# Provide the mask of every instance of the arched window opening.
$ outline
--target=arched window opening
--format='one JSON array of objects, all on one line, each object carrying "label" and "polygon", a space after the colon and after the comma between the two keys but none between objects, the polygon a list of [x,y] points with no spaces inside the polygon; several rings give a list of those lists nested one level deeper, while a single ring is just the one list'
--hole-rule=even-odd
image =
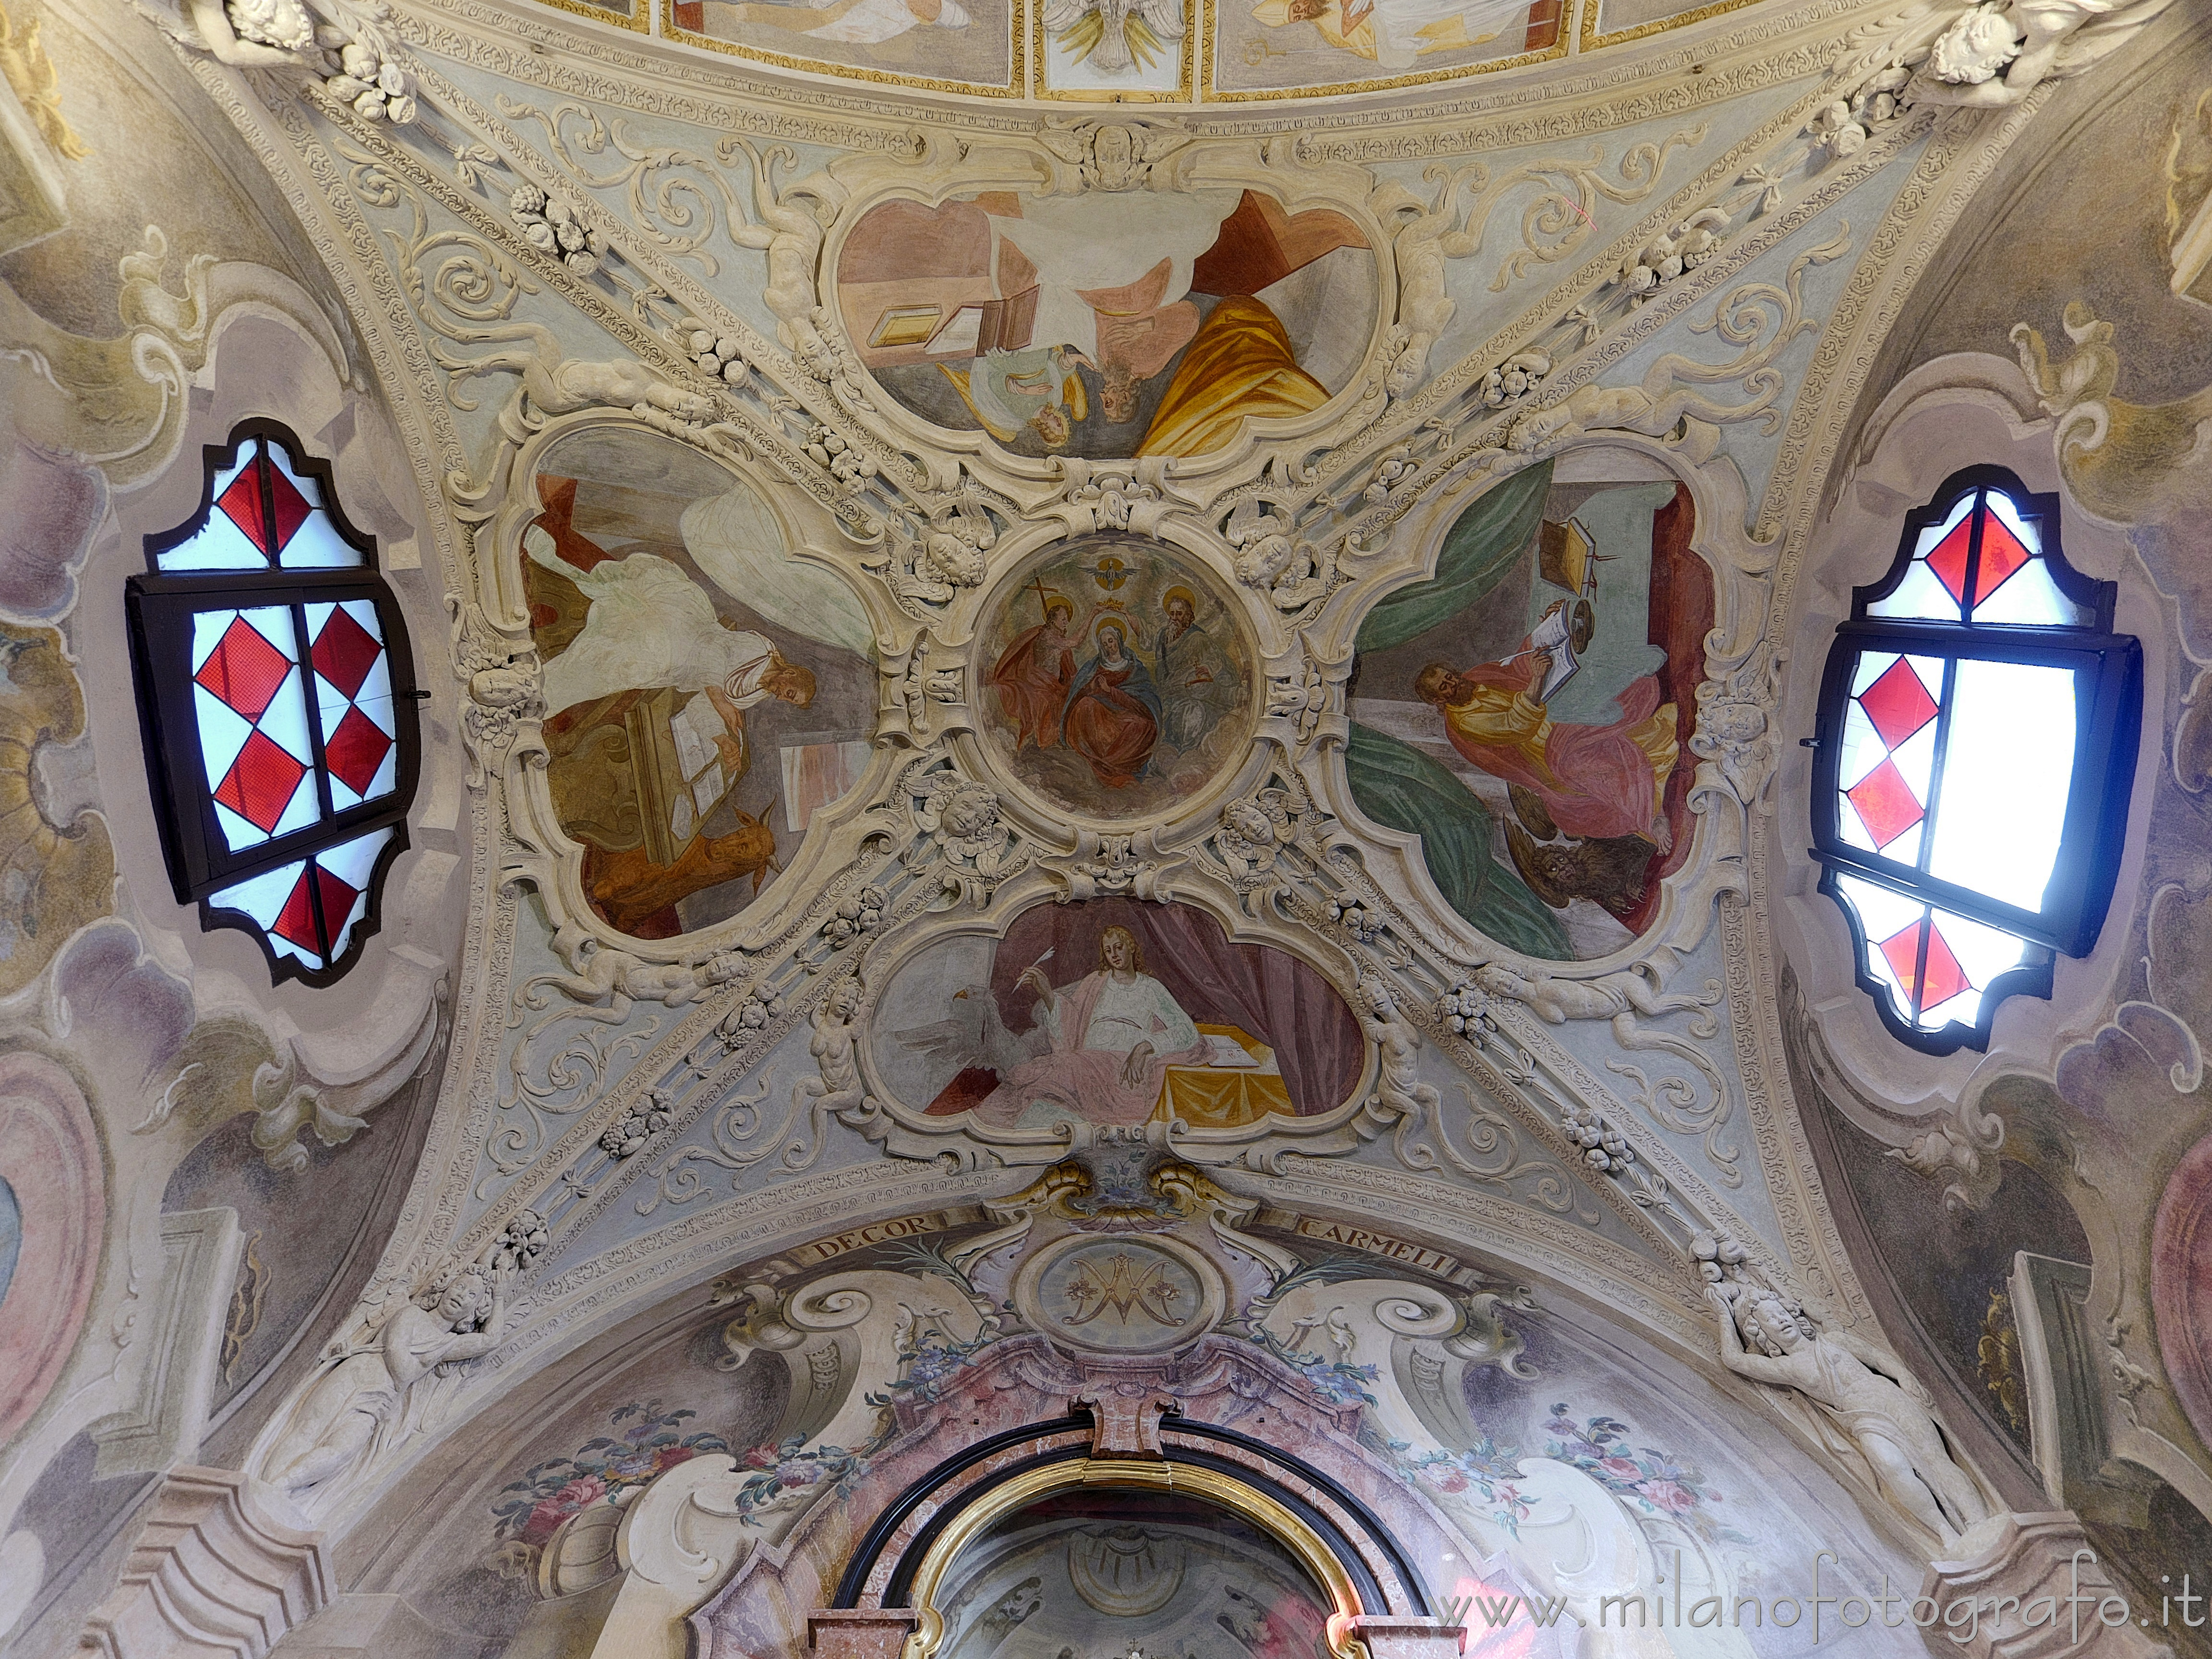
[{"label": "arched window opening", "polygon": [[1907,515],[1895,562],[1882,580],[1858,588],[1826,661],[1820,699],[1811,817],[1824,891],[1844,908],[1857,948],[1857,979],[1894,1035],[1931,1054],[1986,1047],[1996,1005],[2011,994],[2050,996],[2054,953],[2087,954],[2103,924],[2117,873],[2142,716],[2142,659],[2138,641],[2111,632],[2117,586],[2075,572],[2061,551],[2057,495],[2031,493],[2005,468],[1979,465],[1952,475],[1929,505]]},{"label": "arched window opening", "polygon": [[375,568],[375,544],[344,517],[327,463],[308,457],[287,428],[252,419],[205,451],[206,483],[199,509],[185,523],[145,540],[148,573],[129,580],[126,601],[143,737],[166,859],[179,902],[198,902],[204,927],[240,927],[261,940],[275,977],[325,984],[343,974],[375,926],[382,874],[405,842],[405,815],[416,786],[418,741],[411,660],[398,604]]}]

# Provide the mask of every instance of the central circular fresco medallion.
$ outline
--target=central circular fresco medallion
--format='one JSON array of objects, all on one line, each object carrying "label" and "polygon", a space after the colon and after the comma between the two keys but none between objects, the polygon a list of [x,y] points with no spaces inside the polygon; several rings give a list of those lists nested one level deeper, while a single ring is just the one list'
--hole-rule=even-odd
[{"label": "central circular fresco medallion", "polygon": [[996,759],[1022,784],[1064,811],[1106,819],[1156,818],[1173,802],[1200,793],[1243,754],[1254,724],[1253,655],[1234,602],[1208,571],[1155,541],[1110,534],[1060,545],[1007,582],[986,609],[978,644],[982,737]]},{"label": "central circular fresco medallion", "polygon": [[1187,1346],[1206,1334],[1218,1319],[1224,1301],[1217,1276],[1204,1258],[1171,1241],[1121,1235],[1066,1237],[1042,1251],[1022,1276],[1015,1297],[1024,1316],[1055,1341],[1109,1353],[1148,1353]]}]

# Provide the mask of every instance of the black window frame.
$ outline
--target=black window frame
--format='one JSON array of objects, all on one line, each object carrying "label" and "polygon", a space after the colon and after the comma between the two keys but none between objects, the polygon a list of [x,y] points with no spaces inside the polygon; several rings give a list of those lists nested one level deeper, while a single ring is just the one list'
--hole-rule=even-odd
[{"label": "black window frame", "polygon": [[[1853,935],[1856,984],[1872,997],[1887,1030],[1910,1046],[1940,1056],[1966,1047],[1986,1050],[1996,1008],[2010,995],[2051,996],[2055,953],[2084,957],[2093,948],[2108,913],[2118,872],[2141,738],[2143,661],[2139,641],[2112,631],[2118,584],[2086,576],[2067,562],[2063,551],[2058,492],[2032,492],[2005,466],[1981,464],[1953,472],[1925,505],[1905,514],[1896,558],[1881,580],[1853,588],[1850,617],[1838,625],[1822,674],[1815,721],[1810,811],[1814,857],[1823,867],[1819,889],[1841,908]],[[1843,731],[1855,668],[1863,653],[1888,652],[1945,659],[1944,715],[1947,731],[1957,661],[1967,659],[2072,667],[2075,677],[2077,715],[2071,787],[2057,860],[2041,910],[2028,913],[1842,840],[1838,802]],[[1967,495],[1982,490],[2002,491],[2036,534],[2042,558],[2061,593],[2089,612],[2090,621],[2078,625],[1998,623],[1944,621],[1871,617],[1869,607],[1893,592],[1907,576],[1923,532],[1943,523]],[[1986,988],[1975,1024],[1953,1022],[1931,1032],[1898,1018],[1888,987],[1869,967],[1874,945],[1837,883],[1838,875],[1856,876],[1912,900],[1985,922],[2041,948],[2041,957],[1998,975]],[[1940,746],[1933,770],[1918,860],[1924,865],[1932,848],[1945,757]],[[1974,518],[1964,591],[1976,592],[1984,519]]]},{"label": "black window frame", "polygon": [[[125,604],[136,696],[155,813],[174,896],[179,903],[197,903],[204,929],[235,928],[252,934],[268,959],[273,984],[294,978],[318,987],[334,982],[354,966],[367,940],[380,930],[382,888],[392,861],[408,846],[407,821],[419,779],[421,743],[414,664],[404,615],[378,564],[376,543],[344,514],[331,462],[312,454],[289,428],[276,420],[253,416],[235,423],[225,442],[204,447],[202,498],[195,513],[178,526],[143,538],[147,571],[126,579]],[[396,761],[393,788],[387,797],[334,811],[311,678],[305,684],[312,777],[324,814],[316,822],[241,851],[232,851],[216,817],[192,694],[192,617],[208,611],[286,606],[291,610],[305,672],[307,604],[357,601],[373,603],[380,624],[392,688]],[[279,447],[295,473],[314,482],[331,528],[363,561],[351,568],[237,568],[213,570],[163,571],[159,556],[198,536],[216,510],[216,483],[256,441]],[[246,912],[212,902],[218,891],[387,827],[393,831],[368,874],[367,909],[341,951],[318,969],[275,948],[262,925]],[[322,917],[319,883],[309,881],[308,892],[325,939],[334,931]]]}]

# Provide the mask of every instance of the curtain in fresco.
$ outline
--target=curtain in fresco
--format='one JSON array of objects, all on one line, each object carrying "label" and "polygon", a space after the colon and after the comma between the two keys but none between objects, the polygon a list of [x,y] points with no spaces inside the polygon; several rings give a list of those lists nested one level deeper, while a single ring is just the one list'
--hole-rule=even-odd
[{"label": "curtain in fresco", "polygon": [[1425,864],[1443,899],[1471,924],[1499,943],[1535,957],[1565,960],[1574,954],[1556,915],[1494,856],[1494,818],[1486,805],[1442,764],[1408,744],[1354,722],[1346,755],[1347,779],[1354,799],[1368,816],[1385,826],[1420,836]]},{"label": "curtain in fresco", "polygon": [[1385,650],[1413,639],[1486,595],[1537,533],[1552,481],[1553,462],[1547,460],[1505,480],[1475,501],[1448,532],[1433,579],[1387,596],[1367,615],[1356,639],[1360,652]]},{"label": "curtain in fresco", "polygon": [[1054,952],[1045,974],[1055,987],[1073,983],[1098,965],[1099,939],[1109,925],[1129,927],[1143,944],[1146,968],[1195,1023],[1238,1026],[1272,1046],[1291,1102],[1301,1115],[1322,1113],[1341,1104],[1357,1084],[1364,1060],[1364,1041],[1349,1007],[1322,974],[1277,948],[1231,943],[1212,917],[1190,906],[1102,898],[1079,904],[1046,905],[1025,913],[1011,926],[995,956],[991,983],[1006,1029],[1022,1032],[1033,1024],[1036,1000],[1014,981],[1048,947]]}]

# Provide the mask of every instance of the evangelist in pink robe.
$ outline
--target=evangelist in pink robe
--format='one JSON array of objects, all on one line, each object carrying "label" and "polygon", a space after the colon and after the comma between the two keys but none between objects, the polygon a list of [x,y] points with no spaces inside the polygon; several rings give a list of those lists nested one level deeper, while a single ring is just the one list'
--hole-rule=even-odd
[{"label": "evangelist in pink robe", "polygon": [[[1042,1017],[1052,1046],[1047,1054],[1016,1066],[974,1109],[981,1121],[999,1127],[1018,1127],[1027,1115],[1030,1124],[1046,1127],[1057,1118],[1071,1116],[1101,1124],[1134,1124],[1151,1117],[1170,1066],[1203,1066],[1210,1050],[1191,1020],[1159,981],[1144,974],[1133,975],[1126,983],[1103,969],[1062,990]],[[1127,1054],[1141,1041],[1153,1048],[1137,1087],[1125,1086],[1121,1075]]]}]

